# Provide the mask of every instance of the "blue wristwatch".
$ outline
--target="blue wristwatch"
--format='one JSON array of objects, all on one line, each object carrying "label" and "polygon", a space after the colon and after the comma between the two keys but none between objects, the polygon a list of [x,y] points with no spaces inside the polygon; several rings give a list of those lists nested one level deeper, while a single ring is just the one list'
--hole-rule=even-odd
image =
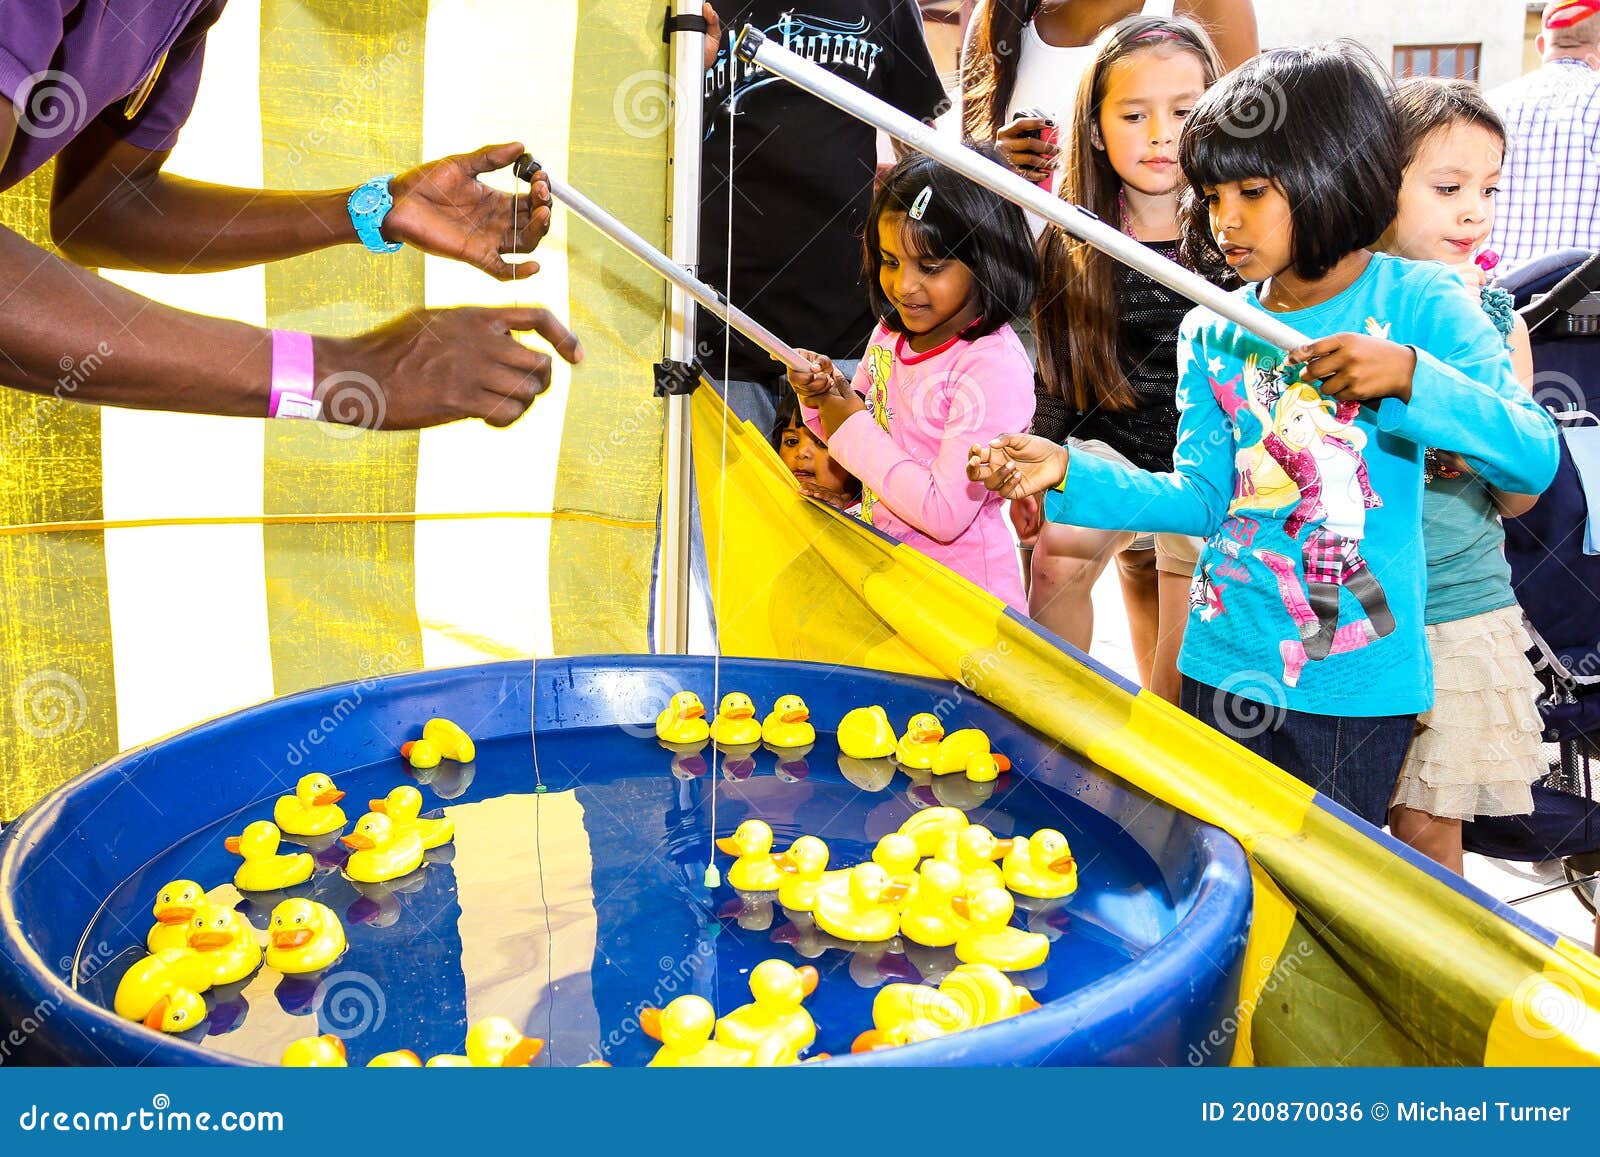
[{"label": "blue wristwatch", "polygon": [[371,179],[354,189],[347,200],[347,211],[359,237],[369,251],[376,253],[394,253],[403,247],[401,243],[387,241],[379,231],[393,204],[388,185],[393,178],[391,174]]}]

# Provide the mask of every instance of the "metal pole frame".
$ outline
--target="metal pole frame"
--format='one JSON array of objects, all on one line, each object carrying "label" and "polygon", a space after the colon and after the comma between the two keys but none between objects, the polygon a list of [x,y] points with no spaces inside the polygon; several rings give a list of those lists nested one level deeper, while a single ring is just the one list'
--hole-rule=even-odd
[{"label": "metal pole frame", "polygon": [[1307,344],[1309,339],[1288,325],[1180,265],[1161,256],[1083,208],[1049,194],[1007,168],[988,159],[772,41],[753,26],[746,25],[736,40],[735,54],[938,161],[985,188],[1055,224],[1071,234],[1285,351]]},{"label": "metal pole frame", "polygon": [[[682,294],[691,302],[702,306],[791,368],[808,372],[811,364],[793,347],[784,342],[763,325],[726,300],[724,295],[703,282],[665,255],[582,192],[546,172],[546,181],[553,197],[602,234],[656,272],[668,283],[674,295]],[[530,158],[525,164],[530,173],[539,165]],[[681,341],[684,335],[675,326],[675,335]]]},{"label": "metal pole frame", "polygon": [[[665,398],[664,463],[655,613],[657,653],[687,654],[689,641],[692,445],[688,395]],[[672,257],[682,269],[698,270],[701,181],[702,94],[705,33],[678,31],[670,36],[674,100],[671,151],[671,196],[668,208]],[[669,293],[665,357],[678,362],[694,361],[696,347],[695,300],[674,282]],[[674,0],[670,10],[677,17],[702,15],[699,0]]]}]

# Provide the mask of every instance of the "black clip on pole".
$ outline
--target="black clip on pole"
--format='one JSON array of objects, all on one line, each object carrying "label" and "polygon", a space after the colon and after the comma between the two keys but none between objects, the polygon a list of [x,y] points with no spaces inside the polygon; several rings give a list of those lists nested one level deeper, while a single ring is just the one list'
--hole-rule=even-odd
[{"label": "black clip on pole", "polygon": [[678,361],[667,359],[654,364],[654,397],[690,396],[706,376],[698,360]]},{"label": "black clip on pole", "polygon": [[[685,362],[664,360],[654,366],[654,395],[658,397],[685,396],[692,394],[705,376],[705,371],[698,361],[693,360]],[[533,176],[542,168],[529,154],[525,153],[514,162],[512,167],[514,175],[520,179],[531,184]]]},{"label": "black clip on pole", "polygon": [[669,6],[667,12],[662,35],[662,43],[669,43],[673,34],[686,32],[705,34],[709,32],[710,25],[703,15],[695,14],[673,15]]}]

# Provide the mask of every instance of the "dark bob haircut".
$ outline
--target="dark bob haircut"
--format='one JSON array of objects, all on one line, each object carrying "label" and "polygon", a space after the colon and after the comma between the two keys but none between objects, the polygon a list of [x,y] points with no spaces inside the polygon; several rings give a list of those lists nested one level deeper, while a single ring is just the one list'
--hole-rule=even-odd
[{"label": "dark bob haircut", "polygon": [[1185,125],[1178,155],[1192,191],[1187,236],[1215,250],[1202,189],[1253,178],[1269,178],[1290,203],[1293,225],[1292,264],[1297,277],[1317,281],[1346,255],[1376,243],[1395,216],[1402,171],[1400,142],[1389,98],[1392,83],[1371,53],[1352,41],[1338,40],[1323,45],[1269,51],[1242,66],[1201,97]]},{"label": "dark bob haircut", "polygon": [[[875,193],[863,240],[867,288],[874,313],[893,331],[906,332],[897,311],[882,290],[878,222],[886,215],[902,215],[904,243],[919,256],[940,260],[959,260],[971,270],[979,297],[981,319],[963,335],[971,340],[991,333],[1030,312],[1038,289],[1038,270],[1033,238],[1022,209],[919,153],[895,164]],[[932,190],[920,220],[913,220],[908,214],[925,189]],[[975,152],[1003,165],[993,147],[974,147]]]}]

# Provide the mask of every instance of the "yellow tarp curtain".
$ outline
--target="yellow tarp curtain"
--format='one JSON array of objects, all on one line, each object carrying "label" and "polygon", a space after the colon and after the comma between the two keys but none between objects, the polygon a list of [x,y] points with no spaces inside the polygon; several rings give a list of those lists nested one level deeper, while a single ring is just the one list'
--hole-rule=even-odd
[{"label": "yellow tarp curtain", "polygon": [[1600,1063],[1600,967],[1584,948],[1565,942],[1547,943],[1419,869],[1332,814],[1310,788],[1159,699],[1070,656],[992,596],[847,517],[802,497],[759,431],[732,420],[712,390],[700,389],[693,403],[695,459],[719,637],[724,654],[850,664],[955,680],[1143,792],[1231,832],[1248,853],[1256,893],[1242,987],[1235,1062],[1298,1065],[1375,1064]]},{"label": "yellow tarp curtain", "polygon": [[[650,364],[661,355],[665,290],[654,276],[558,208],[534,280],[504,286],[472,268],[408,251],[376,258],[353,244],[258,269],[178,278],[107,271],[104,275],[172,305],[259,324],[347,335],[424,304],[548,304],[581,334],[587,357],[574,371],[558,363],[551,391],[509,431],[468,422],[416,434],[100,409],[0,388],[0,821],[10,820],[53,787],[115,753],[218,714],[311,686],[399,671],[540,654],[647,651],[663,409],[651,393]],[[639,0],[231,0],[209,37],[200,96],[167,167],[182,176],[241,187],[338,188],[447,154],[514,139],[654,243],[665,245],[670,114],[666,110],[660,4]],[[36,242],[48,244],[49,171],[0,196],[0,221]],[[93,351],[62,350],[64,376]]]}]

